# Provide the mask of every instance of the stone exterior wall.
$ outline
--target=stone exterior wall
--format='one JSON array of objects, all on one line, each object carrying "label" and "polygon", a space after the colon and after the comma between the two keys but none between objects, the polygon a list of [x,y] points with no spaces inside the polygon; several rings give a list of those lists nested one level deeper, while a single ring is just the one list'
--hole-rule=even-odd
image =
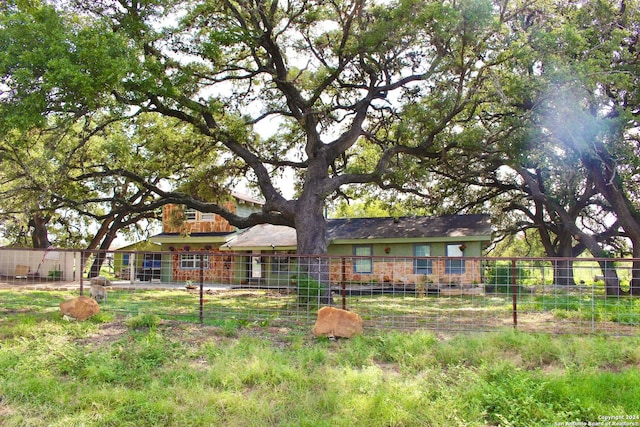
[{"label": "stone exterior wall", "polygon": [[[177,205],[165,205],[163,209],[163,231],[166,233],[179,233],[186,232],[187,234],[194,233],[229,232],[235,231],[235,227],[231,226],[224,218],[214,213],[212,219],[203,220],[201,212],[196,212],[196,219],[185,221],[180,228],[173,225],[171,219],[181,214],[181,207]],[[228,201],[222,206],[234,214],[236,210],[235,205],[233,201]]]},{"label": "stone exterior wall", "polygon": [[341,261],[335,259],[330,265],[330,279],[332,283],[351,282],[367,284],[372,283],[415,284],[430,284],[442,286],[458,285],[462,286],[480,283],[482,279],[480,260],[473,258],[465,259],[465,271],[461,274],[446,274],[446,258],[432,259],[432,273],[428,275],[414,273],[414,260],[409,258],[405,259],[400,258],[374,259],[373,266],[373,272],[367,274],[354,272],[353,258],[347,257],[344,260],[344,269]]},{"label": "stone exterior wall", "polygon": [[[208,258],[209,263],[208,267],[203,269],[203,274],[204,282],[209,283],[233,283],[235,275],[233,265],[234,261],[230,255],[225,255],[221,252],[214,250],[205,252],[204,258]],[[172,254],[172,277],[174,281],[179,282],[191,281],[195,284],[198,284],[200,280],[200,268],[188,269],[180,269],[180,263],[181,255],[188,254],[199,256],[201,252],[196,248],[186,251],[179,249]]]}]

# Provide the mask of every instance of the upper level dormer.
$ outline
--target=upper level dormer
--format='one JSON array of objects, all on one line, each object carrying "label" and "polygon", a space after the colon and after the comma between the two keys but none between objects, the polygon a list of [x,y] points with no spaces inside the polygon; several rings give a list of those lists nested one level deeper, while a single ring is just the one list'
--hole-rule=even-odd
[{"label": "upper level dormer", "polygon": [[[163,233],[181,233],[186,234],[235,232],[237,229],[221,216],[213,213],[201,212],[191,208],[173,204],[163,206]],[[240,216],[247,216],[252,213],[260,211],[263,202],[249,196],[234,192],[231,199],[222,204],[223,207],[233,213]]]}]

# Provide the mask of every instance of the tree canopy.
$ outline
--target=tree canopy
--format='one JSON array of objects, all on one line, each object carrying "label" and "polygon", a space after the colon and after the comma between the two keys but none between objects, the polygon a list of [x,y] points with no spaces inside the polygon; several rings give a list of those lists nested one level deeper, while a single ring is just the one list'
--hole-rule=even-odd
[{"label": "tree canopy", "polygon": [[[266,222],[296,227],[300,254],[326,253],[326,202],[368,192],[395,200],[397,212],[402,202],[426,212],[491,210],[497,216],[532,223],[543,240],[564,242],[559,255],[585,248],[597,252],[617,233],[625,233],[640,252],[637,206],[638,102],[638,1],[598,1],[398,0],[386,2],[359,0],[305,1],[227,0],[219,1],[115,0],[96,2],[4,2],[0,26],[0,128],[7,144],[0,153],[25,152],[17,142],[36,132],[64,144],[53,151],[60,159],[75,158],[64,171],[69,183],[58,190],[53,182],[38,188],[48,201],[33,210],[57,209],[50,196],[77,210],[79,197],[68,189],[89,186],[106,217],[113,212],[149,212],[164,203],[183,203],[204,212],[218,213],[240,228]],[[246,180],[266,200],[262,211],[243,219],[215,202],[238,180]],[[293,177],[296,194],[289,200],[281,189],[281,177]],[[3,177],[3,190],[17,182]],[[607,215],[618,219],[611,230]],[[103,153],[117,153],[107,162]],[[24,171],[16,164],[13,174]]]}]

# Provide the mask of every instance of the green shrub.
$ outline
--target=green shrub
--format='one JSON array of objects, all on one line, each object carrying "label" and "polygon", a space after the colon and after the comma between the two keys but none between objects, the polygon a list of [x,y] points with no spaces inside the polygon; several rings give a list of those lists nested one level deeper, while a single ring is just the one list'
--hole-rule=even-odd
[{"label": "green shrub", "polygon": [[314,278],[307,275],[301,275],[297,277],[298,303],[302,305],[308,305],[314,307],[324,304],[324,305],[332,303],[328,288]]},{"label": "green shrub", "polygon": [[[489,291],[494,291],[500,293],[511,293],[512,277],[512,267],[510,263],[496,263],[494,266],[489,268],[487,272],[485,281],[487,286],[485,287]],[[527,279],[529,278],[529,271],[517,265],[516,266],[516,284],[522,284]]]}]

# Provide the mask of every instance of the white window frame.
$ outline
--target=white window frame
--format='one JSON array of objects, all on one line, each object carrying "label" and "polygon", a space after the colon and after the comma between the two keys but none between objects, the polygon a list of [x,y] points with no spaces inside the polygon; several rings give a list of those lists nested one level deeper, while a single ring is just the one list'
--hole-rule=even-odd
[{"label": "white window frame", "polygon": [[200,212],[200,220],[203,221],[212,221],[215,219],[215,215],[217,214],[210,212]]},{"label": "white window frame", "polygon": [[[200,254],[194,253],[184,253],[180,254],[179,267],[182,270],[196,270],[200,269]],[[203,269],[209,269],[209,255],[202,255]]]},{"label": "white window frame", "polygon": [[[464,259],[446,259],[445,272],[447,274],[458,275],[465,274],[466,264]],[[447,257],[464,257],[464,252],[460,248],[461,243],[455,243],[453,244],[447,244],[446,249],[447,253]]]},{"label": "white window frame", "polygon": [[[363,274],[369,274],[373,273],[373,261],[372,257],[373,253],[373,245],[354,245],[353,248],[354,259],[353,264],[354,273]],[[368,253],[361,253],[362,250]]]},{"label": "white window frame", "polygon": [[[433,264],[431,259],[418,259],[418,257],[427,257],[431,256],[430,251],[432,245],[426,244],[414,244],[414,255],[416,258],[414,262],[414,274],[424,274],[428,275],[433,273]],[[419,248],[426,248],[426,253],[419,253]],[[424,263],[424,265],[419,265],[419,263]]]},{"label": "white window frame", "polygon": [[184,211],[184,215],[185,221],[196,221],[197,219],[197,212],[195,209],[186,207]]}]

